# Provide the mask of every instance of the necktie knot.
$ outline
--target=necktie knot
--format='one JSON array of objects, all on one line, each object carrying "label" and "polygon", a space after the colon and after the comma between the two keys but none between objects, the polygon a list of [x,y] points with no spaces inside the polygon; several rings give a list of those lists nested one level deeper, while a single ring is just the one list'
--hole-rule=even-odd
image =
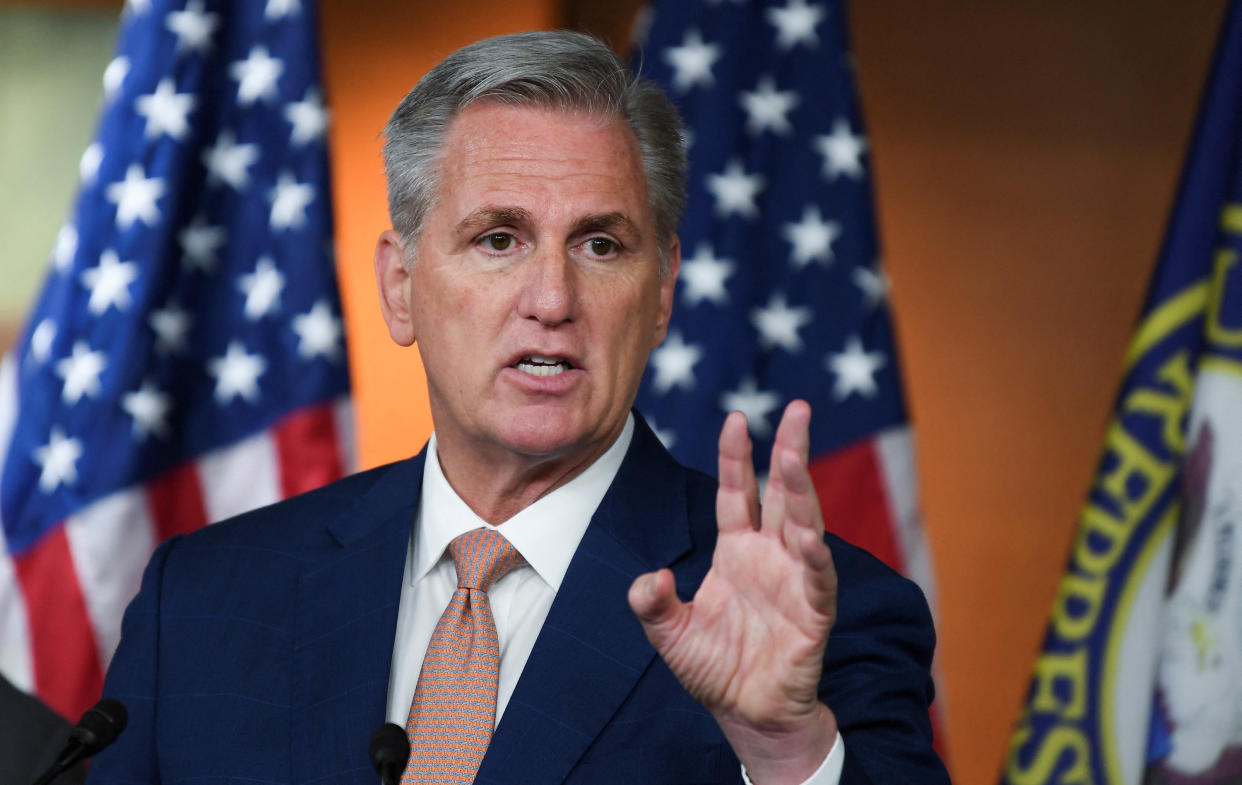
[{"label": "necktie knot", "polygon": [[449,550],[454,562],[458,578],[458,587],[474,589],[486,592],[498,580],[512,570],[524,563],[524,559],[507,539],[493,529],[479,528],[458,536],[449,544]]}]

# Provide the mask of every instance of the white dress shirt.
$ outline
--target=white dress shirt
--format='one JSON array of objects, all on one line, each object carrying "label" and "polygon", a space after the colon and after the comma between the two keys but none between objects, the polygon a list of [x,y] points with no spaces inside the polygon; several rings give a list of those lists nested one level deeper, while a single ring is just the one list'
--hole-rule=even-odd
[{"label": "white dress shirt", "polygon": [[[436,626],[457,587],[456,569],[447,548],[456,536],[478,528],[496,528],[527,561],[494,583],[488,593],[499,641],[500,659],[495,722],[499,723],[582,536],[619,469],[634,433],[634,420],[631,414],[618,438],[604,454],[571,481],[538,500],[497,527],[485,522],[462,500],[448,482],[439,463],[434,433],[427,444],[421,491],[408,551],[394,644],[387,705],[388,720],[404,728],[426,650]],[[837,785],[844,753],[839,734],[831,752],[821,767],[804,785]]]}]

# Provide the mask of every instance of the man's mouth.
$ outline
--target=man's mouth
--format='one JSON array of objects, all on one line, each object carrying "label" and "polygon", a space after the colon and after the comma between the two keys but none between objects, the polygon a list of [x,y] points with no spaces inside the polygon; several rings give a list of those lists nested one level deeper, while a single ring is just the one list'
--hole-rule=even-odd
[{"label": "man's mouth", "polygon": [[525,373],[539,377],[549,377],[558,375],[572,368],[572,364],[563,359],[537,355],[529,355],[521,358],[513,367]]}]

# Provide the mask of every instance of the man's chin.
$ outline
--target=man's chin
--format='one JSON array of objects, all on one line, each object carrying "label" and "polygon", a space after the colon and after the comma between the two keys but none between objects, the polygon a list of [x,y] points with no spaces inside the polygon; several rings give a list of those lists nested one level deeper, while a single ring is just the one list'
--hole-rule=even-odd
[{"label": "man's chin", "polygon": [[501,435],[501,442],[516,454],[536,458],[540,457],[572,459],[601,453],[607,448],[606,444],[601,447],[600,442],[605,440],[607,436],[575,418],[550,415],[546,413],[529,413],[516,416],[506,424]]}]

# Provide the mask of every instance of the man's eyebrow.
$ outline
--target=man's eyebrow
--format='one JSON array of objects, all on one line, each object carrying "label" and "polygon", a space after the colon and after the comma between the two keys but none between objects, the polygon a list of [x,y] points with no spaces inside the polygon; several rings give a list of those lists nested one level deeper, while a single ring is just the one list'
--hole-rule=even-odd
[{"label": "man's eyebrow", "polygon": [[475,210],[460,221],[456,226],[458,233],[471,233],[495,226],[529,224],[531,220],[531,214],[523,208],[486,206]]},{"label": "man's eyebrow", "polygon": [[571,234],[580,235],[598,231],[623,232],[636,235],[640,233],[638,226],[624,214],[619,212],[612,212],[603,214],[584,216],[576,221]]}]

